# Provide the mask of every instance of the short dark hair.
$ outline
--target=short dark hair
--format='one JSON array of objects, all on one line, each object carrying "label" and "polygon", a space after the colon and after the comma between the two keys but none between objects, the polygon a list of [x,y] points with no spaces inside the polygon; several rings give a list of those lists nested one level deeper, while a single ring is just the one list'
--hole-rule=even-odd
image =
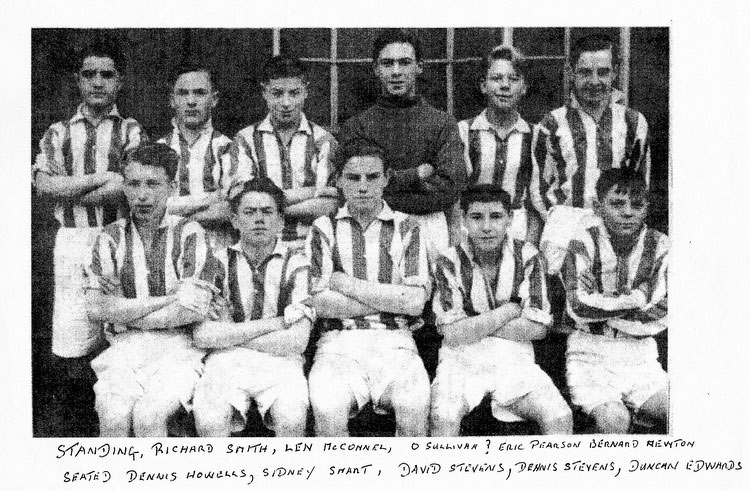
[{"label": "short dark hair", "polygon": [[154,143],[144,142],[127,152],[121,170],[123,173],[128,164],[135,162],[150,166],[159,167],[164,169],[170,181],[173,181],[176,175],[179,161],[179,156],[174,150],[164,143]]},{"label": "short dark hair", "polygon": [[211,84],[212,90],[216,90],[213,79],[213,75],[210,69],[205,65],[193,60],[184,60],[171,72],[169,80],[172,87],[174,86],[180,76],[187,73],[200,72],[207,73]]},{"label": "short dark hair", "polygon": [[611,37],[605,35],[597,34],[586,36],[579,39],[574,43],[571,49],[569,62],[571,67],[575,67],[582,53],[587,52],[592,52],[606,50],[611,50],[613,66],[618,65],[619,63],[619,59],[615,44]]},{"label": "short dark hair", "polygon": [[466,213],[470,205],[477,202],[483,203],[496,202],[501,203],[506,212],[511,213],[511,196],[498,185],[492,184],[480,184],[470,186],[463,192],[460,199],[461,210]]},{"label": "short dark hair", "polygon": [[75,60],[76,64],[74,68],[77,73],[82,68],[84,60],[89,57],[99,57],[111,59],[116,69],[120,74],[124,74],[125,70],[125,58],[117,42],[113,39],[109,37],[97,38],[85,46],[79,51]]},{"label": "short dark hair", "polygon": [[363,138],[358,138],[344,142],[336,151],[334,155],[333,162],[334,171],[336,176],[340,176],[345,166],[350,159],[354,157],[369,156],[379,157],[383,163],[383,169],[385,172],[388,168],[384,150],[376,141]]},{"label": "short dark hair", "polygon": [[506,60],[510,62],[516,72],[526,80],[528,71],[528,62],[522,52],[513,46],[501,45],[492,49],[489,54],[482,59],[482,79],[486,78],[488,72],[493,62],[497,60]]},{"label": "short dark hair", "polygon": [[264,66],[262,72],[261,83],[267,83],[272,80],[286,78],[300,78],[303,82],[307,82],[307,71],[304,65],[298,58],[286,55],[277,55],[269,59]]},{"label": "short dark hair", "polygon": [[649,194],[646,181],[642,173],[634,170],[630,167],[619,167],[617,168],[612,168],[602,171],[596,183],[596,192],[598,200],[601,202],[609,191],[614,188],[616,192],[628,193],[632,196],[641,197],[649,201]]},{"label": "short dark hair", "polygon": [[243,196],[250,192],[264,193],[270,195],[275,203],[279,214],[283,215],[285,210],[286,202],[284,193],[269,177],[258,177],[233,185],[229,195],[229,202],[231,213],[236,214],[240,205]]},{"label": "short dark hair", "polygon": [[373,44],[372,55],[373,63],[377,63],[381,51],[388,45],[396,43],[404,43],[409,44],[414,48],[415,57],[417,62],[421,61],[421,47],[417,35],[410,30],[400,29],[385,29],[380,31]]}]

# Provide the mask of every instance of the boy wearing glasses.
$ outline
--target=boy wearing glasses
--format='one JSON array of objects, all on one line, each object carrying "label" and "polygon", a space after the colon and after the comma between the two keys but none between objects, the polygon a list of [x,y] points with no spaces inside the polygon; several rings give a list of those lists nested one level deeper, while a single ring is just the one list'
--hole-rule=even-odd
[{"label": "boy wearing glasses", "polygon": [[537,213],[531,207],[530,185],[539,181],[532,179],[533,166],[531,152],[532,128],[518,113],[519,104],[527,89],[525,78],[527,66],[526,60],[518,50],[510,46],[497,46],[482,61],[482,80],[480,88],[487,101],[487,107],[477,116],[460,122],[458,126],[464,150],[469,185],[494,184],[499,186],[511,195],[511,225],[513,235],[537,245],[542,225]]}]

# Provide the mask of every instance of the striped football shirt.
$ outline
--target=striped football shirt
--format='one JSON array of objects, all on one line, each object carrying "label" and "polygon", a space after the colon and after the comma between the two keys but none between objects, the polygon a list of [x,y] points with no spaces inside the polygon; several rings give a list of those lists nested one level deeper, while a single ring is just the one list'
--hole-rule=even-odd
[{"label": "striped football shirt", "polygon": [[650,177],[650,154],[648,126],[643,114],[620,103],[622,94],[615,90],[609,105],[598,122],[583,110],[572,94],[568,104],[547,114],[536,128],[533,146],[533,156],[535,163],[535,178],[539,181],[531,185],[532,201],[543,217],[552,205],[565,205],[582,208],[590,208],[596,196],[595,185],[601,171],[611,168],[629,166],[643,173],[648,184]]},{"label": "striped football shirt", "polygon": [[[280,136],[275,130],[270,119],[270,115],[260,122],[243,129],[235,137],[230,153],[232,165],[240,175],[248,179],[258,176],[268,177],[283,190],[310,187],[320,190],[326,187],[332,174],[329,161],[336,144],[334,137],[326,130],[310,121],[302,114],[299,128],[291,139],[289,145],[285,145]],[[309,227],[287,218],[283,234],[283,240],[292,240],[306,237]]]},{"label": "striped football shirt", "polygon": [[313,322],[314,316],[312,309],[303,303],[309,298],[308,272],[309,268],[307,259],[300,251],[290,248],[278,239],[274,251],[261,263],[254,267],[243,251],[239,243],[224,249],[216,253],[217,275],[214,282],[231,305],[232,319],[237,322],[284,316],[286,308],[292,308],[301,312]]},{"label": "striped football shirt", "polygon": [[436,325],[447,325],[468,317],[472,317],[495,309],[508,302],[514,302],[520,304],[523,310],[522,315],[530,320],[546,325],[551,324],[552,320],[540,255],[534,246],[523,241],[506,237],[502,245],[502,252],[499,264],[496,285],[492,286],[484,274],[482,268],[475,260],[469,240],[448,249],[436,260],[435,267],[436,293],[433,299],[433,309],[436,315]]},{"label": "striped football shirt", "polygon": [[230,160],[228,156],[231,140],[227,137],[213,128],[210,120],[196,141],[191,144],[182,136],[175,121],[172,120],[173,132],[158,141],[169,146],[180,156],[178,170],[175,178],[178,188],[176,193],[178,196],[197,195],[205,194],[228,189],[232,175]]},{"label": "striped football shirt", "polygon": [[[383,201],[383,209],[364,231],[345,205],[332,215],[319,217],[313,224],[307,239],[306,250],[310,263],[311,294],[326,290],[333,271],[343,272],[355,278],[382,284],[392,284],[424,287],[429,294],[431,286],[424,238],[416,221],[403,213],[394,211]],[[422,322],[420,318],[388,313],[373,315],[349,319],[326,319],[326,329],[403,329]]]},{"label": "striped football shirt", "polygon": [[85,267],[90,289],[99,289],[99,279],[103,276],[116,276],[120,281],[123,297],[128,298],[135,298],[166,295],[175,288],[180,280],[195,278],[211,281],[214,277],[213,264],[203,228],[196,222],[177,216],[165,215],[153,238],[151,248],[146,249],[135,225],[131,218],[124,218],[106,226],[97,238],[92,251],[90,263]]},{"label": "striped football shirt", "polygon": [[519,116],[515,124],[505,138],[500,137],[487,119],[487,111],[485,110],[475,117],[458,123],[459,134],[464,146],[464,157],[466,164],[469,185],[484,184],[499,184],[511,197],[512,209],[523,208],[527,203],[533,168],[531,155],[532,132],[528,123]]},{"label": "striped football shirt", "polygon": [[[618,256],[611,245],[611,239],[603,223],[588,228],[571,241],[561,274],[566,288],[567,311],[580,329],[596,334],[602,332],[606,320],[618,318],[643,323],[659,321],[667,316],[667,263],[669,244],[668,236],[644,226],[634,247],[628,256]],[[636,290],[643,292],[647,304],[641,309],[635,309],[622,303]],[[582,281],[582,273],[590,275],[595,279],[595,288],[589,289]]]},{"label": "striped football shirt", "polygon": [[[134,119],[121,117],[115,105],[99,124],[95,126],[83,115],[83,105],[80,105],[71,120],[54,123],[46,132],[40,142],[40,149],[33,169],[34,177],[39,171],[52,176],[81,176],[109,171],[120,172],[122,159],[126,151],[137,146],[145,136],[139,123]],[[114,222],[118,217],[118,208],[117,204],[83,206],[70,202],[58,201],[55,205],[55,218],[65,227],[99,227]]]}]

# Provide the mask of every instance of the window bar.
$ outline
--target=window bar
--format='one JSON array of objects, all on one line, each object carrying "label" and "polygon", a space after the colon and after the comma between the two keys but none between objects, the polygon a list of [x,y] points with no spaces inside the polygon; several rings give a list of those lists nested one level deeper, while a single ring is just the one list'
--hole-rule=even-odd
[{"label": "window bar", "polygon": [[631,48],[630,31],[630,27],[620,28],[620,48],[621,56],[620,67],[619,71],[620,87],[624,95],[624,102],[627,106],[629,98],[629,87],[630,65],[630,54]]},{"label": "window bar", "polygon": [[274,57],[280,55],[280,45],[281,43],[280,28],[272,28],[272,53]]},{"label": "window bar", "polygon": [[569,77],[569,73],[570,67],[568,67],[568,60],[570,59],[571,43],[571,28],[567,26],[564,30],[564,58],[565,58],[563,74],[563,104],[566,103],[570,95]]},{"label": "window bar", "polygon": [[446,56],[448,61],[446,65],[446,85],[447,89],[446,110],[452,117],[454,114],[454,97],[453,93],[454,87],[454,63],[453,59],[454,53],[454,28],[447,28],[446,37]]},{"label": "window bar", "polygon": [[513,44],[513,27],[503,27],[503,44],[505,45],[512,46]]},{"label": "window bar", "polygon": [[337,38],[337,28],[331,28],[330,53],[330,124],[331,132],[334,133],[338,131],[338,73]]}]

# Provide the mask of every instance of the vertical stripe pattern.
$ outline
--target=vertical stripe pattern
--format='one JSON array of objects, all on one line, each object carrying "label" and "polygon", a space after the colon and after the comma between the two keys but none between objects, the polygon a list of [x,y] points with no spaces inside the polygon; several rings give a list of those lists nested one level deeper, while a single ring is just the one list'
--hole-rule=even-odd
[{"label": "vertical stripe pattern", "polygon": [[636,111],[616,102],[611,103],[604,111],[597,122],[574,102],[550,112],[541,122],[533,153],[536,166],[540,171],[540,185],[541,197],[534,204],[543,214],[552,206],[558,204],[580,207],[590,207],[595,199],[595,184],[601,171],[613,167],[631,166],[641,171],[648,181],[650,174],[650,159],[648,126],[644,117]]},{"label": "vertical stripe pattern", "polygon": [[552,321],[540,256],[533,246],[522,241],[506,239],[503,243],[497,273],[497,281],[493,288],[490,279],[486,278],[481,265],[475,262],[469,242],[465,242],[444,252],[436,262],[435,274],[438,279],[438,289],[433,299],[433,307],[438,325],[449,324],[463,318],[476,316],[490,311],[507,302],[519,303],[523,309],[522,315],[534,321],[548,325]]}]

